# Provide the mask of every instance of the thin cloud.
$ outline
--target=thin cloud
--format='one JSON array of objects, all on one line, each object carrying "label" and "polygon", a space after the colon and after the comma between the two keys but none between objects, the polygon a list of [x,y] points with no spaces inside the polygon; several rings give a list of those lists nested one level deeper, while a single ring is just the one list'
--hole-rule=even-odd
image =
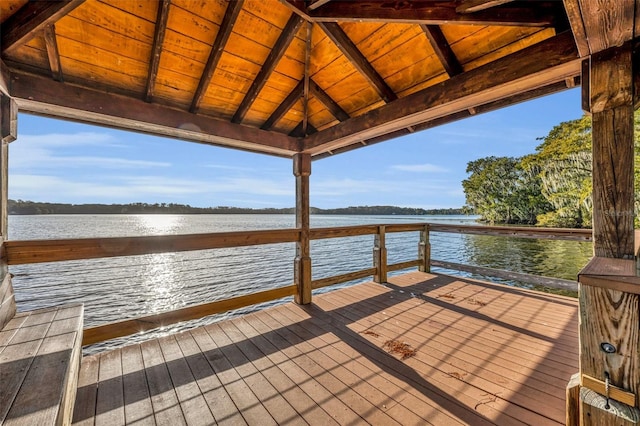
[{"label": "thin cloud", "polygon": [[419,173],[444,173],[450,171],[443,167],[434,164],[424,163],[425,164],[401,165],[394,165],[390,166],[391,169],[408,172]]},{"label": "thin cloud", "polygon": [[107,133],[91,132],[78,132],[76,133],[54,133],[38,135],[19,135],[18,140],[14,143],[19,144],[23,144],[53,147],[93,146],[99,145],[102,146],[115,146],[115,138],[111,135]]}]

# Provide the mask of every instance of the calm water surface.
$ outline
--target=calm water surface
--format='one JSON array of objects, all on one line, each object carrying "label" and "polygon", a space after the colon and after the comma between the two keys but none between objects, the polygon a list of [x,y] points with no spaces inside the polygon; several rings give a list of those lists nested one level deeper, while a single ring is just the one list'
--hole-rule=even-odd
[{"label": "calm water surface", "polygon": [[[293,280],[294,243],[261,246],[146,255],[126,257],[11,266],[19,310],[27,310],[64,303],[81,302],[85,304],[85,327],[174,309],[191,304],[217,300],[291,284]],[[11,216],[9,220],[9,238],[15,240],[179,234],[294,228],[295,218],[291,215],[44,215],[40,216]],[[433,259],[437,259],[569,279],[575,279],[578,271],[586,264],[592,253],[592,243],[524,239],[436,233],[430,235]],[[372,267],[373,236],[357,237],[312,241],[313,280]],[[349,226],[361,224],[426,222],[472,224],[474,220],[464,216],[327,216],[311,216],[311,227]],[[114,340],[86,348],[88,353],[138,341],[215,321],[281,302],[276,301],[147,333]],[[389,263],[417,259],[418,232],[386,235]],[[515,282],[499,281],[512,285],[522,285]]]}]

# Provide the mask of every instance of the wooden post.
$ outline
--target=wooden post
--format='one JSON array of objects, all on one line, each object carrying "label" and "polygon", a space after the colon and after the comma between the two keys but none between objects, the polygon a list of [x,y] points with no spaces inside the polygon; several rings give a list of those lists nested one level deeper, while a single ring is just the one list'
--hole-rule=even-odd
[{"label": "wooden post", "polygon": [[378,226],[378,231],[374,238],[374,248],[373,252],[374,262],[374,266],[376,269],[376,273],[374,276],[374,282],[379,283],[386,283],[388,274],[387,263],[387,255],[386,242],[385,225]]},{"label": "wooden post", "polygon": [[580,410],[579,412],[580,404],[580,373],[575,373],[570,379],[566,389],[566,426],[579,426],[580,422]]},{"label": "wooden post", "polygon": [[8,191],[8,143],[15,140],[17,124],[17,110],[15,102],[5,94],[0,94],[0,329],[16,314],[16,307],[13,289],[11,281],[11,276],[8,272],[6,255],[4,248],[4,242],[7,238],[7,228],[8,218],[7,213]]},{"label": "wooden post", "polygon": [[425,225],[420,235],[419,250],[419,258],[422,262],[419,267],[419,271],[430,273],[431,249],[429,237],[429,225]]},{"label": "wooden post", "polygon": [[[590,90],[582,91],[590,97],[582,104],[590,106],[593,119],[593,227],[595,260],[604,265],[631,261],[631,271],[635,271],[634,258],[634,190],[633,79],[631,42],[592,54],[587,82]],[[609,383],[609,388],[614,386],[637,396],[640,384],[639,329],[640,318],[638,294],[592,285],[585,285],[587,275],[581,275],[579,291],[580,309],[580,371],[582,388],[580,392],[580,416],[582,425],[627,425],[629,418],[638,414],[637,408],[616,402],[608,405],[606,396],[596,392],[594,383]],[[603,392],[604,385],[597,392]]]},{"label": "wooden post", "polygon": [[296,256],[294,264],[294,280],[297,287],[295,298],[296,303],[301,304],[307,304],[311,303],[311,277],[310,238],[310,210],[309,177],[311,173],[311,154],[298,153],[293,157],[293,170],[296,181],[296,226],[301,232],[300,240],[296,244]]}]

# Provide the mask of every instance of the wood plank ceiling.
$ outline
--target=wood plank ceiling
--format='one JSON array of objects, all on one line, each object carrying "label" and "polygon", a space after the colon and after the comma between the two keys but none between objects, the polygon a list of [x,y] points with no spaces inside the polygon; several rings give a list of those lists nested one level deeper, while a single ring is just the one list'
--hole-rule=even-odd
[{"label": "wood plank ceiling", "polygon": [[1,0],[0,5],[0,48],[5,88],[23,111],[129,129],[281,156],[304,152],[320,158],[567,88],[579,84],[580,60],[562,1],[464,0],[343,1],[335,0],[126,0],[69,0],[51,1]]}]

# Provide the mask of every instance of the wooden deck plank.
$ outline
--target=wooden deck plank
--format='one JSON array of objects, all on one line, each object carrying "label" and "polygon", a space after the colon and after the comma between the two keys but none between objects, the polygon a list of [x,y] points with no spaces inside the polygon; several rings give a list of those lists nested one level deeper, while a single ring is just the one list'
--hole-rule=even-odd
[{"label": "wooden deck plank", "polygon": [[331,389],[335,396],[341,399],[362,417],[367,423],[376,424],[401,425],[398,421],[385,412],[383,408],[388,401],[384,398],[380,401],[379,394],[375,396],[375,390],[365,383],[350,376],[346,369],[332,361],[324,354],[316,350],[309,342],[299,336],[292,330],[292,326],[282,315],[282,310],[264,312],[269,315],[271,323],[278,327],[278,332],[304,354],[313,354],[312,359],[315,364],[335,379],[331,381]]},{"label": "wooden deck plank", "polygon": [[292,406],[303,419],[308,423],[312,425],[318,424],[329,425],[337,424],[329,414],[325,411],[290,378],[283,370],[280,364],[274,364],[269,355],[270,350],[265,338],[259,333],[249,324],[240,318],[239,321],[229,322],[248,338],[237,345],[249,357],[256,368],[261,372]]},{"label": "wooden deck plank", "polygon": [[[286,316],[287,310],[278,310],[278,319],[287,319],[287,321],[280,321],[282,325],[287,327],[290,332],[295,334],[295,340],[303,342],[310,352],[314,353],[314,360],[325,369],[332,372],[337,377],[347,386],[352,389],[380,410],[384,412],[396,422],[403,425],[412,424],[431,423],[436,420],[422,418],[404,407],[398,405],[393,397],[384,393],[384,388],[376,387],[375,375],[370,372],[364,375],[358,375],[336,360],[339,351],[324,343],[318,334],[311,333],[299,325],[297,321],[289,324],[290,317]],[[447,418],[447,424],[454,424],[453,419]],[[378,419],[364,419],[375,424]],[[384,423],[391,424],[389,421]]]},{"label": "wooden deck plank", "polygon": [[171,335],[158,339],[169,373],[187,424],[193,425],[200,424],[205,425],[214,423],[214,417],[190,369],[176,340],[175,336]]},{"label": "wooden deck plank", "polygon": [[289,333],[285,330],[266,312],[260,312],[255,316],[261,321],[270,329],[270,337],[279,336],[273,339],[280,345],[280,350],[289,356],[298,366],[306,371],[331,394],[330,398],[339,399],[350,410],[345,413],[348,416],[346,421],[338,421],[341,423],[362,423],[365,419],[361,416],[375,408],[369,403],[350,389],[346,389],[339,379],[330,372],[321,367],[310,354],[296,344],[288,340]]},{"label": "wooden deck plank", "polygon": [[[424,347],[419,344],[425,340],[418,338],[411,328],[407,328],[404,323],[401,327],[391,327],[384,325],[385,320],[381,320],[375,327],[369,329],[379,335],[379,346],[382,347],[385,341],[394,340],[409,343],[412,348],[419,348],[416,356],[405,361],[409,365],[434,382],[440,382],[440,386],[447,387],[457,394],[461,393],[468,397],[469,407],[474,407],[485,400],[493,407],[499,411],[500,415],[508,414],[515,420],[520,420],[529,424],[543,425],[548,424],[548,420],[522,407],[528,403],[531,396],[521,387],[518,392],[509,392],[505,387],[508,383],[508,370],[504,372],[502,376],[496,375],[504,381],[499,384],[491,382],[482,376],[487,376],[487,371],[478,371],[478,366],[474,362],[484,363],[489,357],[483,356],[472,356],[461,358],[459,350],[465,346],[455,347],[448,351],[439,351],[441,341]],[[351,320],[359,318],[358,312],[350,310],[343,310],[346,319]],[[395,316],[391,322],[398,324],[400,316]],[[357,332],[366,331],[354,326],[350,326]],[[544,398],[540,398],[539,404],[545,404]],[[507,424],[503,419],[501,424]],[[563,411],[560,417],[564,417]]]},{"label": "wooden deck plank", "polygon": [[99,355],[94,355],[83,358],[78,381],[76,399],[76,403],[74,407],[73,424],[83,426],[94,425],[95,421],[97,392],[99,375]]},{"label": "wooden deck plank", "polygon": [[[81,371],[74,423],[91,422],[95,407],[95,388],[124,386],[123,416],[112,423],[231,424],[383,424],[556,425],[564,423],[564,398],[566,381],[577,369],[577,303],[574,299],[435,274],[413,272],[390,278],[387,286],[366,283],[315,296],[312,306],[299,306],[291,303],[114,351],[122,355],[120,383],[105,373],[115,370],[112,352],[85,358]],[[403,360],[383,348],[387,340],[405,342],[417,350],[415,356]],[[100,417],[106,410],[99,405],[97,411]],[[97,365],[105,358],[107,365]]]},{"label": "wooden deck plank", "polygon": [[257,314],[253,314],[251,318],[251,325],[259,333],[264,336],[268,336],[268,341],[273,347],[273,357],[280,360],[274,361],[282,368],[286,368],[285,372],[298,384],[303,391],[317,402],[339,424],[346,424],[361,421],[361,418],[349,407],[341,400],[333,397],[332,393],[311,374],[307,369],[295,362],[295,359],[290,357],[282,348],[286,348],[288,344],[285,340],[264,323],[257,318]]},{"label": "wooden deck plank", "polygon": [[[446,404],[436,398],[429,398],[426,391],[418,391],[419,387],[414,384],[409,385],[407,380],[400,377],[402,368],[407,369],[403,363],[400,370],[393,369],[391,365],[395,361],[381,353],[377,353],[379,360],[368,352],[375,353],[377,348],[364,342],[351,342],[347,344],[333,332],[333,327],[328,323],[322,324],[319,320],[312,323],[299,321],[300,327],[321,338],[322,342],[317,348],[329,352],[335,361],[339,362],[359,377],[367,381],[394,400],[394,406],[401,406],[406,410],[414,413],[421,418],[417,424],[445,424],[449,425],[470,423],[481,425],[490,423],[479,417],[470,421],[463,422],[445,407],[452,403]],[[287,314],[292,318],[299,318],[300,311],[298,307],[288,306]]]},{"label": "wooden deck plank", "polygon": [[[536,398],[540,404],[548,403],[550,395],[533,387],[516,383],[504,378],[511,376],[514,372],[506,373],[505,366],[515,366],[520,367],[520,361],[525,353],[516,358],[499,360],[495,362],[489,361],[497,358],[496,353],[499,349],[491,350],[484,354],[480,353],[468,352],[468,356],[461,356],[470,346],[470,339],[462,339],[457,346],[453,346],[441,353],[438,353],[456,333],[452,333],[449,326],[439,329],[447,332],[445,336],[425,335],[424,329],[429,333],[428,329],[421,325],[429,316],[420,315],[417,322],[408,322],[402,318],[413,309],[400,305],[397,301],[391,306],[379,305],[372,316],[367,319],[377,326],[357,331],[367,331],[393,338],[400,330],[404,331],[400,339],[412,342],[414,347],[422,342],[436,342],[436,346],[429,344],[424,350],[430,354],[435,354],[434,366],[444,361],[448,364],[462,368],[461,372],[454,372],[455,375],[466,374],[465,381],[493,393],[500,392],[503,387],[507,389],[511,383],[514,394],[508,398],[520,405],[535,405]],[[564,387],[559,387],[555,393],[557,400],[554,417],[559,421],[564,418]],[[324,298],[322,302],[333,300],[335,306],[350,304],[357,295],[348,298],[349,291],[342,292],[337,300],[333,294]],[[492,376],[485,371],[481,375],[471,374],[474,369],[480,368],[484,369],[492,364],[497,373]],[[364,304],[352,305],[355,309],[345,310],[347,316],[358,321],[357,310]],[[393,326],[389,327],[383,326],[387,318],[379,312],[385,312],[388,316],[393,318],[394,325],[405,322],[397,328]],[[536,370],[525,369],[519,373],[529,381],[530,377]],[[576,365],[566,373],[565,383],[578,366]],[[493,381],[500,382],[499,387],[493,386],[491,380],[484,380],[493,377]],[[364,317],[372,312],[360,312],[360,316]],[[504,341],[502,347],[510,345],[512,341]],[[548,390],[544,385],[538,386],[542,389]],[[479,378],[483,385],[478,384]],[[517,359],[517,365],[512,359]],[[414,332],[419,336],[413,337]],[[573,351],[574,359],[577,355]],[[421,302],[415,301],[420,306]]]},{"label": "wooden deck plank", "polygon": [[121,349],[114,350],[105,352],[100,355],[100,360],[98,377],[99,385],[97,391],[96,410],[95,425],[106,425],[123,424],[125,419],[124,410],[124,394],[122,372]]},{"label": "wooden deck plank", "polygon": [[223,351],[229,360],[235,367],[236,371],[241,375],[277,423],[278,424],[288,423],[296,420],[300,421],[296,411],[280,393],[250,361],[234,342],[242,342],[247,338],[229,323],[225,324],[216,323],[208,327],[208,330],[217,329],[216,336],[218,340],[219,344],[223,345]]},{"label": "wooden deck plank", "polygon": [[151,340],[140,344],[145,368],[145,372],[156,422],[159,424],[187,425],[179,403],[169,372],[163,358],[161,349],[157,340]]},{"label": "wooden deck plank", "polygon": [[[550,334],[543,329],[538,332],[534,332],[523,325],[519,326],[510,321],[502,321],[498,318],[494,318],[481,312],[475,313],[478,307],[471,309],[460,309],[450,304],[448,297],[437,297],[430,299],[432,304],[421,304],[416,310],[419,316],[428,315],[430,319],[439,321],[447,326],[457,327],[457,323],[464,318],[466,327],[458,329],[464,334],[466,329],[474,335],[482,330],[486,324],[485,320],[490,319],[498,325],[503,327],[494,327],[492,330],[496,337],[488,340],[501,344],[503,340],[518,336],[518,341],[513,343],[521,350],[529,350],[534,344],[548,349],[552,348],[556,351],[565,350],[573,351],[578,343],[573,340],[573,328],[569,328],[563,335],[562,339],[556,340],[546,335]],[[567,311],[564,321],[572,321],[571,315],[576,315],[577,303]],[[573,366],[575,361],[567,361],[566,357],[562,356],[558,359],[560,363]],[[439,295],[448,295],[450,291],[444,291]]]},{"label": "wooden deck plank", "polygon": [[198,346],[191,333],[185,332],[176,336],[178,343],[201,390],[205,399],[207,402],[217,423],[221,425],[231,424],[236,425],[246,424],[242,416],[213,369]]},{"label": "wooden deck plank", "polygon": [[252,424],[276,425],[275,421],[256,396],[252,390],[238,373],[233,366],[228,360],[213,338],[214,330],[210,332],[206,328],[193,329],[191,333],[214,370],[225,387],[231,398],[247,423]]},{"label": "wooden deck plank", "polygon": [[3,422],[9,411],[12,402],[18,393],[22,383],[33,361],[33,356],[37,353],[42,341],[33,340],[25,342],[6,346],[0,356],[0,381],[3,389],[0,393],[0,424]]},{"label": "wooden deck plank", "polygon": [[[557,358],[567,360],[567,353],[563,351],[559,354],[549,353],[550,349],[536,342],[519,342],[513,335],[495,336],[499,330],[499,326],[493,325],[489,330],[485,327],[477,327],[470,331],[467,322],[457,324],[452,321],[444,322],[437,316],[440,312],[429,309],[428,305],[422,303],[418,300],[407,301],[406,306],[391,306],[383,304],[376,305],[380,313],[384,310],[387,314],[402,315],[402,321],[410,328],[421,326],[416,330],[422,337],[424,342],[436,338],[446,347],[451,346],[454,351],[460,350],[469,353],[475,357],[497,359],[507,362],[516,357],[526,355],[522,363],[513,366],[518,373],[518,367],[536,367],[542,359],[546,361],[545,366],[552,370],[552,379],[560,375],[575,372],[576,360],[563,362],[553,360]],[[443,338],[441,334],[451,328],[456,331]],[[357,295],[349,297],[349,293],[345,293],[345,299],[350,300]],[[566,387],[566,383],[562,384],[556,383],[561,388]],[[378,319],[384,318],[376,313]],[[460,322],[461,318],[457,318],[455,322]],[[517,343],[521,343],[518,347],[514,347]],[[471,317],[461,317],[467,320]]]},{"label": "wooden deck plank", "polygon": [[131,345],[121,349],[123,381],[125,422],[128,424],[133,423],[137,425],[155,425],[152,405],[148,386],[145,371],[140,345]]}]

